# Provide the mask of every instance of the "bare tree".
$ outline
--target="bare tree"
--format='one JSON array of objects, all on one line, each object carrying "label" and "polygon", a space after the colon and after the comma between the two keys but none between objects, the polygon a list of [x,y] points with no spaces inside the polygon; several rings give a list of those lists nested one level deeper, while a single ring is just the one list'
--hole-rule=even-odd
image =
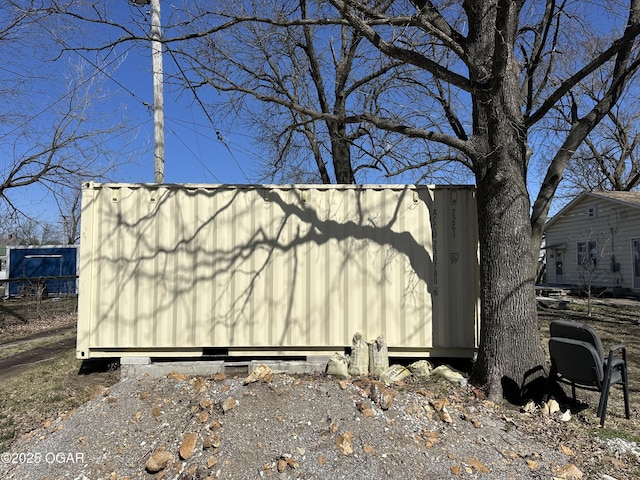
[{"label": "bare tree", "polygon": [[59,221],[42,215],[36,216],[27,214],[17,209],[5,208],[2,213],[3,222],[0,228],[0,237],[6,245],[58,245],[62,244],[73,245],[79,241],[80,232],[81,196],[81,188],[63,188],[58,191],[53,191],[49,193],[56,205],[59,213]]},{"label": "bare tree", "polygon": [[[110,66],[104,63],[98,71],[82,59],[74,59],[64,55],[63,39],[58,32],[65,30],[56,23],[52,7],[46,8],[39,2],[6,2],[0,9],[0,50],[7,62],[0,72],[0,82],[6,90],[0,92],[3,102],[0,112],[0,136],[2,142],[4,162],[0,171],[0,202],[6,210],[20,209],[15,202],[16,195],[25,196],[25,190],[37,186],[42,189],[78,188],[82,181],[103,178],[120,163],[127,160],[126,153],[128,142],[123,136],[126,125],[124,116],[119,119],[113,112],[101,111],[100,103],[109,96],[103,85],[103,74]],[[110,147],[109,140],[121,139],[116,151]]]},{"label": "bare tree", "polygon": [[585,231],[578,240],[577,245],[577,274],[580,288],[586,297],[588,315],[591,317],[594,297],[600,292],[604,291],[601,287],[603,283],[607,283],[606,277],[608,272],[615,270],[615,252],[613,251],[614,235],[613,229],[610,236],[597,235],[591,231]]},{"label": "bare tree", "polygon": [[[435,180],[437,175],[449,181],[469,182],[469,172],[451,165],[466,160],[454,149],[414,136],[378,127],[361,114],[385,112],[397,119],[421,118],[437,130],[455,120],[447,86],[424,78],[420,69],[401,61],[387,58],[364,41],[364,37],[335,16],[335,9],[322,2],[303,0],[283,2],[216,2],[214,6],[178,2],[163,14],[163,42],[166,58],[172,61],[174,73],[166,73],[166,86],[183,90],[194,97],[194,107],[202,108],[209,117],[218,139],[226,143],[221,127],[253,136],[260,152],[260,176],[269,180],[334,183],[361,183],[370,179]],[[116,21],[110,5],[98,2],[74,2],[58,10],[77,22],[86,33],[90,28],[101,28],[105,35],[96,38],[84,33],[72,49],[84,52],[107,52],[129,43],[148,40],[148,20],[139,9],[132,7],[130,16]],[[439,161],[448,166],[446,170],[436,166]],[[438,50],[433,41],[428,48]]]},{"label": "bare tree", "polygon": [[81,188],[75,188],[73,189],[66,189],[54,195],[54,199],[58,208],[59,214],[59,229],[62,242],[67,245],[74,245],[78,243],[80,238],[81,204],[82,192]]},{"label": "bare tree", "polygon": [[640,128],[638,127],[640,119],[640,99],[635,95],[626,95],[622,104],[615,107],[593,131],[587,138],[567,167],[563,192],[572,197],[582,191],[630,191],[636,189],[640,184]]},{"label": "bare tree", "polygon": [[[408,163],[407,158],[422,158],[420,175],[424,175],[435,158],[452,157],[451,151],[429,153],[424,141],[379,128],[365,120],[351,122],[347,119],[365,112],[390,112],[399,117],[422,116],[421,108],[414,103],[418,88],[436,90],[436,85],[422,85],[417,68],[400,61],[383,56],[354,29],[340,21],[318,26],[318,18],[327,18],[335,12],[329,5],[306,0],[289,2],[253,2],[249,4],[234,2],[217,2],[215,15],[210,10],[194,9],[191,14],[194,20],[187,22],[183,37],[190,36],[198,40],[186,44],[168,45],[173,56],[184,60],[183,79],[202,104],[210,105],[210,87],[221,93],[212,105],[218,119],[227,118],[232,128],[243,128],[256,133],[259,145],[267,148],[265,175],[270,178],[328,183],[353,183],[369,177],[367,171],[375,171],[374,175],[389,178],[417,168],[414,162]],[[222,24],[221,18],[231,19],[228,27],[206,34],[212,23]]]},{"label": "bare tree", "polygon": [[37,220],[20,214],[17,211],[16,214],[6,218],[6,224],[3,229],[4,233],[4,237],[8,239],[6,244],[14,246],[21,245],[32,246],[58,244],[60,243],[59,231],[54,224]]},{"label": "bare tree", "polygon": [[[536,313],[534,288],[535,270],[544,222],[568,161],[586,137],[614,106],[640,65],[636,40],[640,32],[640,1],[632,0],[625,6],[591,2],[586,15],[584,3],[547,1],[543,4],[536,2],[497,0],[452,2],[412,1],[414,8],[399,2],[383,2],[384,10],[379,8],[380,2],[358,2],[351,0],[331,0],[343,19],[355,28],[384,54],[420,68],[426,76],[433,76],[456,91],[472,105],[471,122],[464,124],[464,130],[445,133],[378,115],[365,115],[366,119],[379,127],[421,137],[450,146],[468,159],[476,178],[480,237],[481,321],[480,347],[472,378],[475,383],[486,388],[491,397],[520,394],[520,386],[530,371],[544,364]],[[557,114],[561,102],[580,81],[603,72],[607,74],[606,86],[599,97],[583,107],[584,115],[566,128],[546,154],[550,161],[538,195],[532,207],[527,184],[531,155],[530,134],[562,120]],[[419,46],[406,44],[404,32],[416,29],[435,40],[459,59],[455,69],[434,61],[432,54]],[[612,27],[600,35],[601,47],[596,56],[588,57],[577,48],[594,39],[599,17],[605,14],[611,18]],[[574,55],[570,68],[554,61],[564,48]]]}]

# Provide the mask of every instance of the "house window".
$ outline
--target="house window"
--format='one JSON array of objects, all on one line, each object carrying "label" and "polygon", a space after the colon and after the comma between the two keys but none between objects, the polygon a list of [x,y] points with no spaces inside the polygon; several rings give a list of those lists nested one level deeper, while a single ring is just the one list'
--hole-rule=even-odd
[{"label": "house window", "polygon": [[595,240],[591,240],[583,242],[577,242],[577,263],[587,268],[596,266],[598,259],[597,244]]},{"label": "house window", "polygon": [[586,207],[586,214],[587,218],[596,218],[597,216],[597,206],[595,205],[590,205]]}]

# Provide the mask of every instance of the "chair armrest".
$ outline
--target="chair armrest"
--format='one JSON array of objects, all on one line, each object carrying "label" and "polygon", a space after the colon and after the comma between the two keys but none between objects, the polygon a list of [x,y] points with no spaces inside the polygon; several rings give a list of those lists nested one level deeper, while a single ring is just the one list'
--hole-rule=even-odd
[{"label": "chair armrest", "polygon": [[[626,370],[626,346],[618,344],[613,346],[610,348],[608,357],[603,366],[604,374],[603,382],[603,386],[609,386],[614,370]],[[622,358],[614,356],[617,351],[622,351]]]},{"label": "chair armrest", "polygon": [[609,367],[611,364],[611,368],[615,368],[625,364],[626,363],[624,359],[619,357],[614,357],[616,358],[609,359],[605,361],[604,367],[605,369]]},{"label": "chair armrest", "polygon": [[[626,364],[626,348],[623,344],[618,344],[611,347],[609,351],[609,355],[606,364],[607,368],[612,368],[618,365],[622,364]],[[614,354],[620,350],[622,354],[622,358],[614,358]]]}]

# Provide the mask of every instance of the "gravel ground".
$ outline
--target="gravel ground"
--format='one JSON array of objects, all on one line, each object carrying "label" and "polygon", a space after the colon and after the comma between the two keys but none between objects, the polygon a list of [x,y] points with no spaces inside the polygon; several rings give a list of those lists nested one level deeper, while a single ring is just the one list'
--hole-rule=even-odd
[{"label": "gravel ground", "polygon": [[[529,435],[521,429],[518,410],[508,411],[475,397],[470,387],[453,386],[444,380],[410,378],[407,382],[389,389],[371,379],[341,381],[322,375],[293,376],[280,373],[254,383],[244,384],[245,377],[188,377],[174,373],[165,378],[125,378],[109,389],[96,390],[95,398],[67,417],[55,419],[15,442],[0,463],[0,477],[11,479],[193,479],[250,479],[254,478],[349,479],[374,478],[431,479],[459,478],[532,479],[570,478],[573,460],[571,449],[561,450],[548,437]],[[152,456],[163,468],[153,474]],[[560,426],[560,419],[543,420]]]}]

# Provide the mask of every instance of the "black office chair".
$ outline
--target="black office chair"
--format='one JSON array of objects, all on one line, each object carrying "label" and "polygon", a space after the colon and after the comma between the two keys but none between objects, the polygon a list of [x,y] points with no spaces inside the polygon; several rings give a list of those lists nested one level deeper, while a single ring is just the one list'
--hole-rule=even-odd
[{"label": "black office chair", "polygon": [[604,425],[610,387],[618,383],[622,384],[624,397],[626,418],[630,419],[628,380],[626,362],[626,349],[624,345],[615,345],[611,347],[607,358],[605,358],[601,340],[596,331],[588,325],[580,323],[559,320],[551,322],[549,346],[551,361],[551,368],[545,396],[546,400],[553,382],[560,381],[571,384],[573,400],[576,401],[576,387],[592,390],[600,391],[600,397],[597,414],[600,419],[600,426]]}]

